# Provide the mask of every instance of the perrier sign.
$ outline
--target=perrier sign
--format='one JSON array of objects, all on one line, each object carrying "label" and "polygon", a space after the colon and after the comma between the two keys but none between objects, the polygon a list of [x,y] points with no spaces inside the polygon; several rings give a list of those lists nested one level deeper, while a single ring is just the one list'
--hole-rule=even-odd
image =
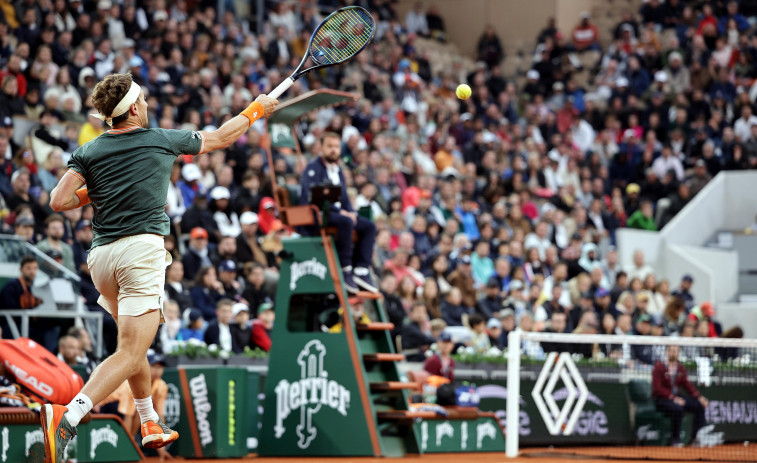
[{"label": "perrier sign", "polygon": [[285,241],[285,249],[294,255],[282,263],[275,308],[276,316],[273,337],[284,342],[273,341],[268,373],[259,453],[266,456],[373,455],[366,419],[366,412],[372,421],[372,410],[364,410],[344,331],[340,333],[325,333],[319,329],[323,314],[339,308],[321,240],[316,238],[301,238],[295,241]]}]

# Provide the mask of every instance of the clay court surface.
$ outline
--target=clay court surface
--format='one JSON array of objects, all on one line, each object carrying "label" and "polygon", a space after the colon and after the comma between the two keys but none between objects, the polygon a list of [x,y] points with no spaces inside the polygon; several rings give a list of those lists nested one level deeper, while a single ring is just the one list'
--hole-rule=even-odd
[{"label": "clay court surface", "polygon": [[[465,463],[469,462],[482,463],[504,462],[523,463],[550,463],[588,461],[599,463],[603,462],[622,463],[636,463],[657,460],[669,463],[699,461],[731,461],[752,462],[757,461],[757,448],[747,449],[740,445],[726,445],[718,447],[716,453],[711,449],[702,449],[659,447],[596,447],[567,449],[531,448],[522,450],[521,456],[515,459],[509,459],[502,453],[466,453],[428,454],[421,456],[409,456],[402,458],[361,458],[353,457],[331,458],[263,458],[252,455],[244,458],[230,459],[185,460],[194,463],[228,463],[244,461],[255,463],[386,463],[394,462],[439,463]],[[159,459],[152,458],[145,460],[150,463],[160,463]],[[184,461],[177,458],[172,461]]]}]

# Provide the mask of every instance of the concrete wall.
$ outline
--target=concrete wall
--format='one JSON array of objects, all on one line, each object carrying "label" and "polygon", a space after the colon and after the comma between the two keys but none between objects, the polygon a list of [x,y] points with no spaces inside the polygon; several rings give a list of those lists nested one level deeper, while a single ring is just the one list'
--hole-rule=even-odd
[{"label": "concrete wall", "polygon": [[716,232],[727,230],[742,230],[753,223],[757,208],[757,172],[731,172],[720,174],[660,232],[650,232],[624,229],[618,231],[618,243],[620,263],[625,267],[631,264],[633,252],[637,249],[644,251],[647,263],[658,269],[659,276],[670,280],[675,287],[683,274],[689,273],[695,277],[694,293],[698,300],[711,300],[717,303],[733,301],[739,293],[752,293],[751,288],[739,288],[739,275],[740,259],[748,259],[747,255],[742,256],[737,252],[702,247]]},{"label": "concrete wall", "polygon": [[716,306],[716,317],[721,323],[724,330],[737,325],[741,327],[744,332],[744,338],[754,339],[757,338],[757,303],[724,303]]},{"label": "concrete wall", "polygon": [[[436,4],[444,20],[450,41],[456,44],[461,54],[475,60],[477,43],[486,25],[493,24],[507,54],[513,54],[520,49],[529,54],[539,32],[546,24],[547,18],[552,16],[558,17],[558,24],[562,31],[572,29],[574,24],[566,25],[571,14],[574,22],[583,7],[579,7],[573,15],[571,11],[574,7],[567,4],[582,5],[591,3],[591,0],[573,0],[569,1],[549,0],[509,1],[495,0],[420,0],[425,12],[430,4]],[[417,2],[408,0],[400,0],[397,9],[400,19],[404,21],[405,16]],[[559,2],[565,4],[559,8],[561,15],[557,16]]]}]

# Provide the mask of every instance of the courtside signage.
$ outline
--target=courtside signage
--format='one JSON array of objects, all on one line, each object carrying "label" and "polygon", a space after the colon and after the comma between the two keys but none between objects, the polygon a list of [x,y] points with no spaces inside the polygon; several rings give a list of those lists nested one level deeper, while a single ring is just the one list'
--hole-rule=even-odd
[{"label": "courtside signage", "polygon": [[289,287],[291,291],[294,291],[297,285],[298,280],[305,276],[310,275],[314,276],[324,281],[327,271],[326,266],[315,258],[301,262],[296,262],[291,264],[290,282]]},{"label": "courtside signage", "polygon": [[280,439],[286,431],[284,421],[292,412],[300,411],[299,424],[296,426],[297,444],[301,449],[307,449],[317,436],[317,429],[313,424],[313,416],[321,411],[322,407],[337,411],[342,416],[347,417],[351,394],[347,388],[333,380],[329,380],[328,372],[324,368],[324,361],[326,354],[326,348],[320,340],[312,340],[305,345],[296,359],[300,370],[300,379],[292,382],[283,379],[279,381],[275,389],[276,397],[276,423],[274,430],[276,438]]}]

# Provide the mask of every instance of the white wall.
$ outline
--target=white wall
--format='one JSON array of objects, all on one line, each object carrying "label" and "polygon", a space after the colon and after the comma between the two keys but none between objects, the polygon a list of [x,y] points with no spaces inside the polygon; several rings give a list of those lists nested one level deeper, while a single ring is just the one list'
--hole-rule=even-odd
[{"label": "white wall", "polygon": [[741,327],[744,332],[745,338],[757,339],[757,303],[724,303],[716,306],[716,319],[721,323],[724,330],[737,325]]},{"label": "white wall", "polygon": [[[633,252],[637,249],[643,250],[648,263],[657,269],[660,277],[668,279],[675,288],[683,274],[691,274],[695,279],[693,290],[698,300],[710,300],[718,304],[734,300],[738,292],[738,276],[739,254],[735,252],[702,247],[716,232],[726,230],[740,230],[754,223],[757,212],[757,171],[721,173],[704,189],[660,232],[651,232],[623,229],[618,231],[619,262],[625,267],[631,264]],[[757,303],[753,308],[757,311]]]}]

